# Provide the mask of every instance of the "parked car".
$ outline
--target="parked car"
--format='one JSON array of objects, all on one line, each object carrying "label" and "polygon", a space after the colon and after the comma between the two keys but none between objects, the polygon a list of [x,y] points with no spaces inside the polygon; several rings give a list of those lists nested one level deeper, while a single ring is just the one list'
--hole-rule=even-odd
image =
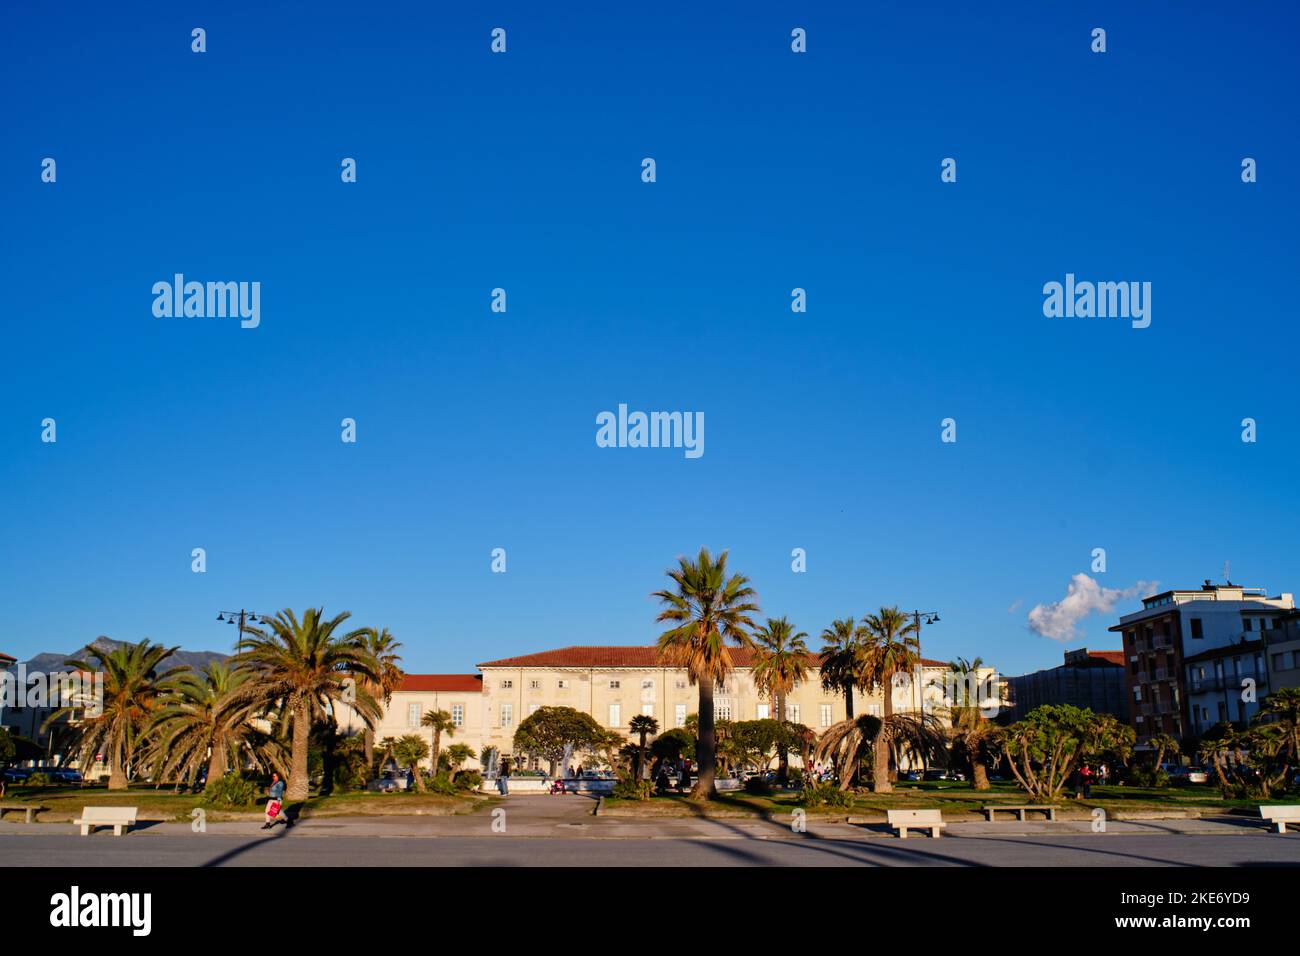
[{"label": "parked car", "polygon": [[921,781],[924,779],[924,775],[923,771],[917,770],[909,770],[900,774],[900,778],[907,781]]},{"label": "parked car", "polygon": [[408,788],[408,780],[405,774],[385,773],[380,777],[370,781],[367,785],[367,789],[376,792],[405,792]]},{"label": "parked car", "polygon": [[1209,777],[1205,769],[1198,766],[1180,766],[1172,768],[1168,771],[1171,783],[1184,784],[1203,784],[1208,783]]},{"label": "parked car", "polygon": [[3,769],[3,778],[6,783],[17,783],[25,781],[31,774],[31,769],[13,767]]}]

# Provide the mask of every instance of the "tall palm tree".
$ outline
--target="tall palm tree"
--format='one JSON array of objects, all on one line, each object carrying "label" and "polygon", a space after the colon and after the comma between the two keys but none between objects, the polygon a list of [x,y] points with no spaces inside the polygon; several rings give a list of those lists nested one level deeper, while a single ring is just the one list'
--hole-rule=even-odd
[{"label": "tall palm tree", "polygon": [[441,737],[444,732],[450,737],[455,735],[456,727],[449,712],[442,710],[430,710],[421,717],[421,726],[430,728],[432,736],[432,772],[435,777],[438,773],[441,750]]},{"label": "tall palm tree", "polygon": [[[809,669],[809,653],[806,641],[808,635],[803,632],[795,633],[794,628],[785,616],[778,619],[768,619],[766,625],[755,630],[753,637],[755,648],[755,661],[751,673],[756,689],[773,701],[776,720],[784,726],[786,698],[798,683],[806,679]],[[789,752],[785,743],[778,744],[778,783],[783,786],[789,781]]]},{"label": "tall palm tree", "polygon": [[357,644],[360,631],[335,634],[350,616],[349,611],[327,619],[322,608],[309,608],[300,621],[291,609],[282,610],[270,621],[262,617],[263,627],[246,628],[242,651],[235,658],[255,671],[253,677],[232,694],[232,702],[255,701],[267,707],[279,702],[283,713],[282,728],[287,724],[292,730],[290,769],[286,800],[303,801],[309,796],[308,763],[309,738],[312,726],[336,702],[346,700],[368,727],[379,717],[380,708],[372,696],[356,684],[354,674],[378,682],[378,666],[367,650]]},{"label": "tall palm tree", "polygon": [[150,740],[149,753],[155,779],[162,780],[174,775],[192,782],[206,764],[208,783],[218,781],[226,772],[233,756],[237,761],[242,753],[250,756],[259,767],[281,764],[283,759],[278,743],[256,731],[252,723],[260,705],[248,699],[237,705],[232,702],[233,694],[253,676],[248,668],[228,662],[212,661],[200,670],[178,669],[165,677],[158,685],[164,693],[147,729]]},{"label": "tall palm tree", "polygon": [[632,734],[638,735],[639,739],[635,769],[635,780],[639,781],[643,779],[647,738],[658,733],[658,723],[652,716],[640,714],[632,717],[629,723],[629,729]]},{"label": "tall palm tree", "polygon": [[858,625],[853,617],[833,621],[821,634],[822,641],[820,674],[823,690],[841,692],[845,695],[846,719],[854,719],[853,691],[863,688],[864,663],[863,634],[864,628]]},{"label": "tall palm tree", "polygon": [[159,702],[160,692],[158,666],[179,648],[154,644],[146,639],[137,644],[126,644],[110,648],[93,645],[87,648],[93,663],[82,660],[68,660],[64,664],[84,674],[103,674],[103,706],[88,709],[84,701],[60,708],[52,713],[43,724],[43,730],[64,716],[73,721],[72,744],[81,767],[89,767],[95,754],[104,753],[110,763],[109,790],[125,790],[128,786],[127,766],[136,758],[144,732]]},{"label": "tall palm tree", "polygon": [[828,759],[836,768],[839,790],[848,790],[852,785],[856,770],[869,750],[874,751],[874,742],[882,733],[882,723],[879,717],[868,714],[840,721],[827,728],[818,739],[812,753],[813,759],[818,762]]},{"label": "tall palm tree", "polygon": [[[358,687],[363,690],[377,702],[381,701],[385,710],[391,705],[392,695],[400,685],[404,676],[400,664],[401,658],[397,651],[402,646],[387,629],[367,628],[357,633],[356,643],[365,650],[376,663],[377,679],[372,679],[362,674],[353,675]],[[364,749],[367,765],[373,764],[375,735],[374,727],[366,726],[363,731]]]},{"label": "tall palm tree", "polygon": [[879,793],[891,793],[893,788],[889,777],[890,751],[895,722],[891,721],[893,714],[893,684],[895,675],[909,672],[920,665],[918,625],[897,607],[882,607],[877,614],[868,615],[864,622],[866,667],[865,672],[872,686],[880,689],[882,695],[883,729],[875,738],[872,790]]},{"label": "tall palm tree", "polygon": [[1287,740],[1287,749],[1293,762],[1300,759],[1300,688],[1290,687],[1274,691],[1263,699],[1256,721],[1276,723],[1281,729]]},{"label": "tall palm tree", "polygon": [[673,624],[658,639],[659,656],[666,664],[687,669],[689,680],[699,686],[698,780],[690,795],[692,800],[711,800],[715,795],[716,757],[713,695],[715,683],[724,679],[734,667],[728,644],[750,647],[749,631],[755,626],[749,615],[760,610],[754,600],[757,596],[744,575],[727,575],[727,552],[723,551],[715,561],[707,548],[701,548],[697,560],[679,557],[679,567],[666,572],[674,586],[653,593],[665,606],[656,620]]},{"label": "tall palm tree", "polygon": [[1160,770],[1167,752],[1170,756],[1177,756],[1180,752],[1180,746],[1177,739],[1166,733],[1160,733],[1151,736],[1149,743],[1155,750],[1155,760],[1153,770]]},{"label": "tall palm tree", "polygon": [[954,742],[958,742],[971,765],[973,790],[989,790],[991,786],[988,776],[989,750],[996,733],[996,726],[982,714],[978,691],[972,689],[972,675],[977,677],[984,664],[979,656],[972,661],[961,657],[949,663],[949,669],[955,692],[948,706]]}]

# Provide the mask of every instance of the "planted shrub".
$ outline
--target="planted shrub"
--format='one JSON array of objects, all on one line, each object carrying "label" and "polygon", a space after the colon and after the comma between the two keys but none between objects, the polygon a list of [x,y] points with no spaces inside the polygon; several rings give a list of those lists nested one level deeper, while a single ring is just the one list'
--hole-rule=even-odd
[{"label": "planted shrub", "polygon": [[249,807],[259,802],[260,791],[257,785],[237,774],[227,774],[208,784],[200,797],[200,803],[209,806],[237,809]]},{"label": "planted shrub", "polygon": [[479,789],[482,783],[482,775],[479,771],[473,770],[460,771],[455,779],[455,789],[462,791],[471,791]]},{"label": "planted shrub", "polygon": [[846,791],[842,791],[834,784],[830,782],[817,782],[805,787],[797,801],[805,806],[811,807],[826,806],[840,808],[851,806],[852,796]]},{"label": "planted shrub", "polygon": [[640,781],[626,780],[617,783],[613,789],[613,796],[622,799],[649,801],[653,795],[654,789],[652,782],[644,780]]},{"label": "planted shrub", "polygon": [[24,782],[28,787],[46,787],[51,785],[51,779],[47,774],[40,772],[34,772],[29,775]]}]

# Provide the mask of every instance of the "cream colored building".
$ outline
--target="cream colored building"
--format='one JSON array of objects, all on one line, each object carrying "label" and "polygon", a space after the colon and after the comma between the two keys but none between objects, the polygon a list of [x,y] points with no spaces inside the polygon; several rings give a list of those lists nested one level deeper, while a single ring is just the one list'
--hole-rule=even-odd
[{"label": "cream colored building", "polygon": [[[430,739],[430,731],[419,724],[424,713],[437,708],[451,713],[458,729],[452,738],[443,737],[442,747],[465,742],[478,754],[488,745],[504,755],[513,755],[513,736],[520,722],[543,705],[570,707],[591,715],[598,723],[631,738],[630,720],[641,713],[655,718],[661,731],[684,726],[687,716],[698,712],[698,687],[692,686],[684,669],[663,666],[654,646],[575,646],[478,664],[481,674],[407,675],[375,729],[376,740],[414,734]],[[735,648],[730,650],[735,669],[714,691],[715,716],[721,720],[744,721],[774,717],[772,704],[752,683],[753,651]],[[823,690],[814,660],[808,679],[798,684],[786,701],[786,718],[820,733],[846,717],[844,694]],[[943,717],[954,692],[947,662],[924,660],[925,712]],[[918,711],[918,683],[900,674],[893,690],[893,710],[899,714]],[[854,692],[854,714],[882,714],[882,697]],[[365,725],[344,706],[336,712],[342,733],[359,733]],[[980,693],[980,702],[994,714],[999,699]],[[986,681],[995,674],[990,667],[978,671],[979,680]],[[479,769],[477,758],[465,767]]]},{"label": "cream colored building", "polygon": [[[414,733],[432,745],[432,731],[420,725],[421,718],[429,711],[440,710],[447,712],[456,726],[453,734],[442,733],[441,746],[444,750],[453,744],[464,743],[473,749],[475,757],[462,766],[466,769],[479,769],[478,757],[484,745],[485,717],[485,696],[483,692],[483,679],[478,674],[446,674],[432,675],[406,674],[375,728],[375,741],[388,737],[399,738]],[[335,712],[340,731],[346,735],[363,732],[365,723],[346,705],[338,705]],[[431,767],[431,758],[424,764]]]},{"label": "cream colored building", "polygon": [[[687,716],[698,711],[698,688],[691,685],[685,670],[662,666],[654,646],[576,646],[478,664],[482,674],[486,744],[510,755],[514,732],[522,720],[542,706],[566,706],[588,713],[600,724],[630,737],[629,723],[634,716],[644,714],[657,719],[661,731],[684,726]],[[774,717],[772,702],[757,691],[752,678],[753,651],[731,649],[734,671],[714,692],[715,718],[736,721]],[[814,664],[808,679],[798,684],[786,700],[786,718],[819,733],[846,717],[844,694],[823,689]],[[952,689],[944,684],[949,675],[948,663],[926,659],[923,670],[926,712],[944,717]],[[897,713],[918,711],[918,683],[902,675],[893,690],[893,709]],[[883,703],[879,695],[854,694],[854,714],[881,714]],[[980,703],[992,709],[998,701],[982,694]],[[990,667],[978,672],[983,681],[994,674]]]}]

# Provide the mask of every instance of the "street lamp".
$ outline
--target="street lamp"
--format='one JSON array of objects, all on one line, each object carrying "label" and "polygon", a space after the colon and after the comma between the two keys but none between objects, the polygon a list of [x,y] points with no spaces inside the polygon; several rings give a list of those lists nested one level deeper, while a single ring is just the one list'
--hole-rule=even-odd
[{"label": "street lamp", "polygon": [[[237,653],[242,651],[243,637],[247,624],[258,624],[257,616],[253,612],[242,609],[238,612],[230,611],[219,612],[218,621],[238,625],[238,632]],[[263,615],[261,620],[266,621],[267,617]]]},{"label": "street lamp", "polygon": [[[923,624],[928,625],[940,622],[939,612],[935,611],[921,612],[915,609],[912,614],[916,635],[918,662],[917,668],[918,702],[918,713],[922,725],[924,718],[924,659],[921,652],[921,629]],[[923,769],[926,769],[926,757],[922,749]]]}]

